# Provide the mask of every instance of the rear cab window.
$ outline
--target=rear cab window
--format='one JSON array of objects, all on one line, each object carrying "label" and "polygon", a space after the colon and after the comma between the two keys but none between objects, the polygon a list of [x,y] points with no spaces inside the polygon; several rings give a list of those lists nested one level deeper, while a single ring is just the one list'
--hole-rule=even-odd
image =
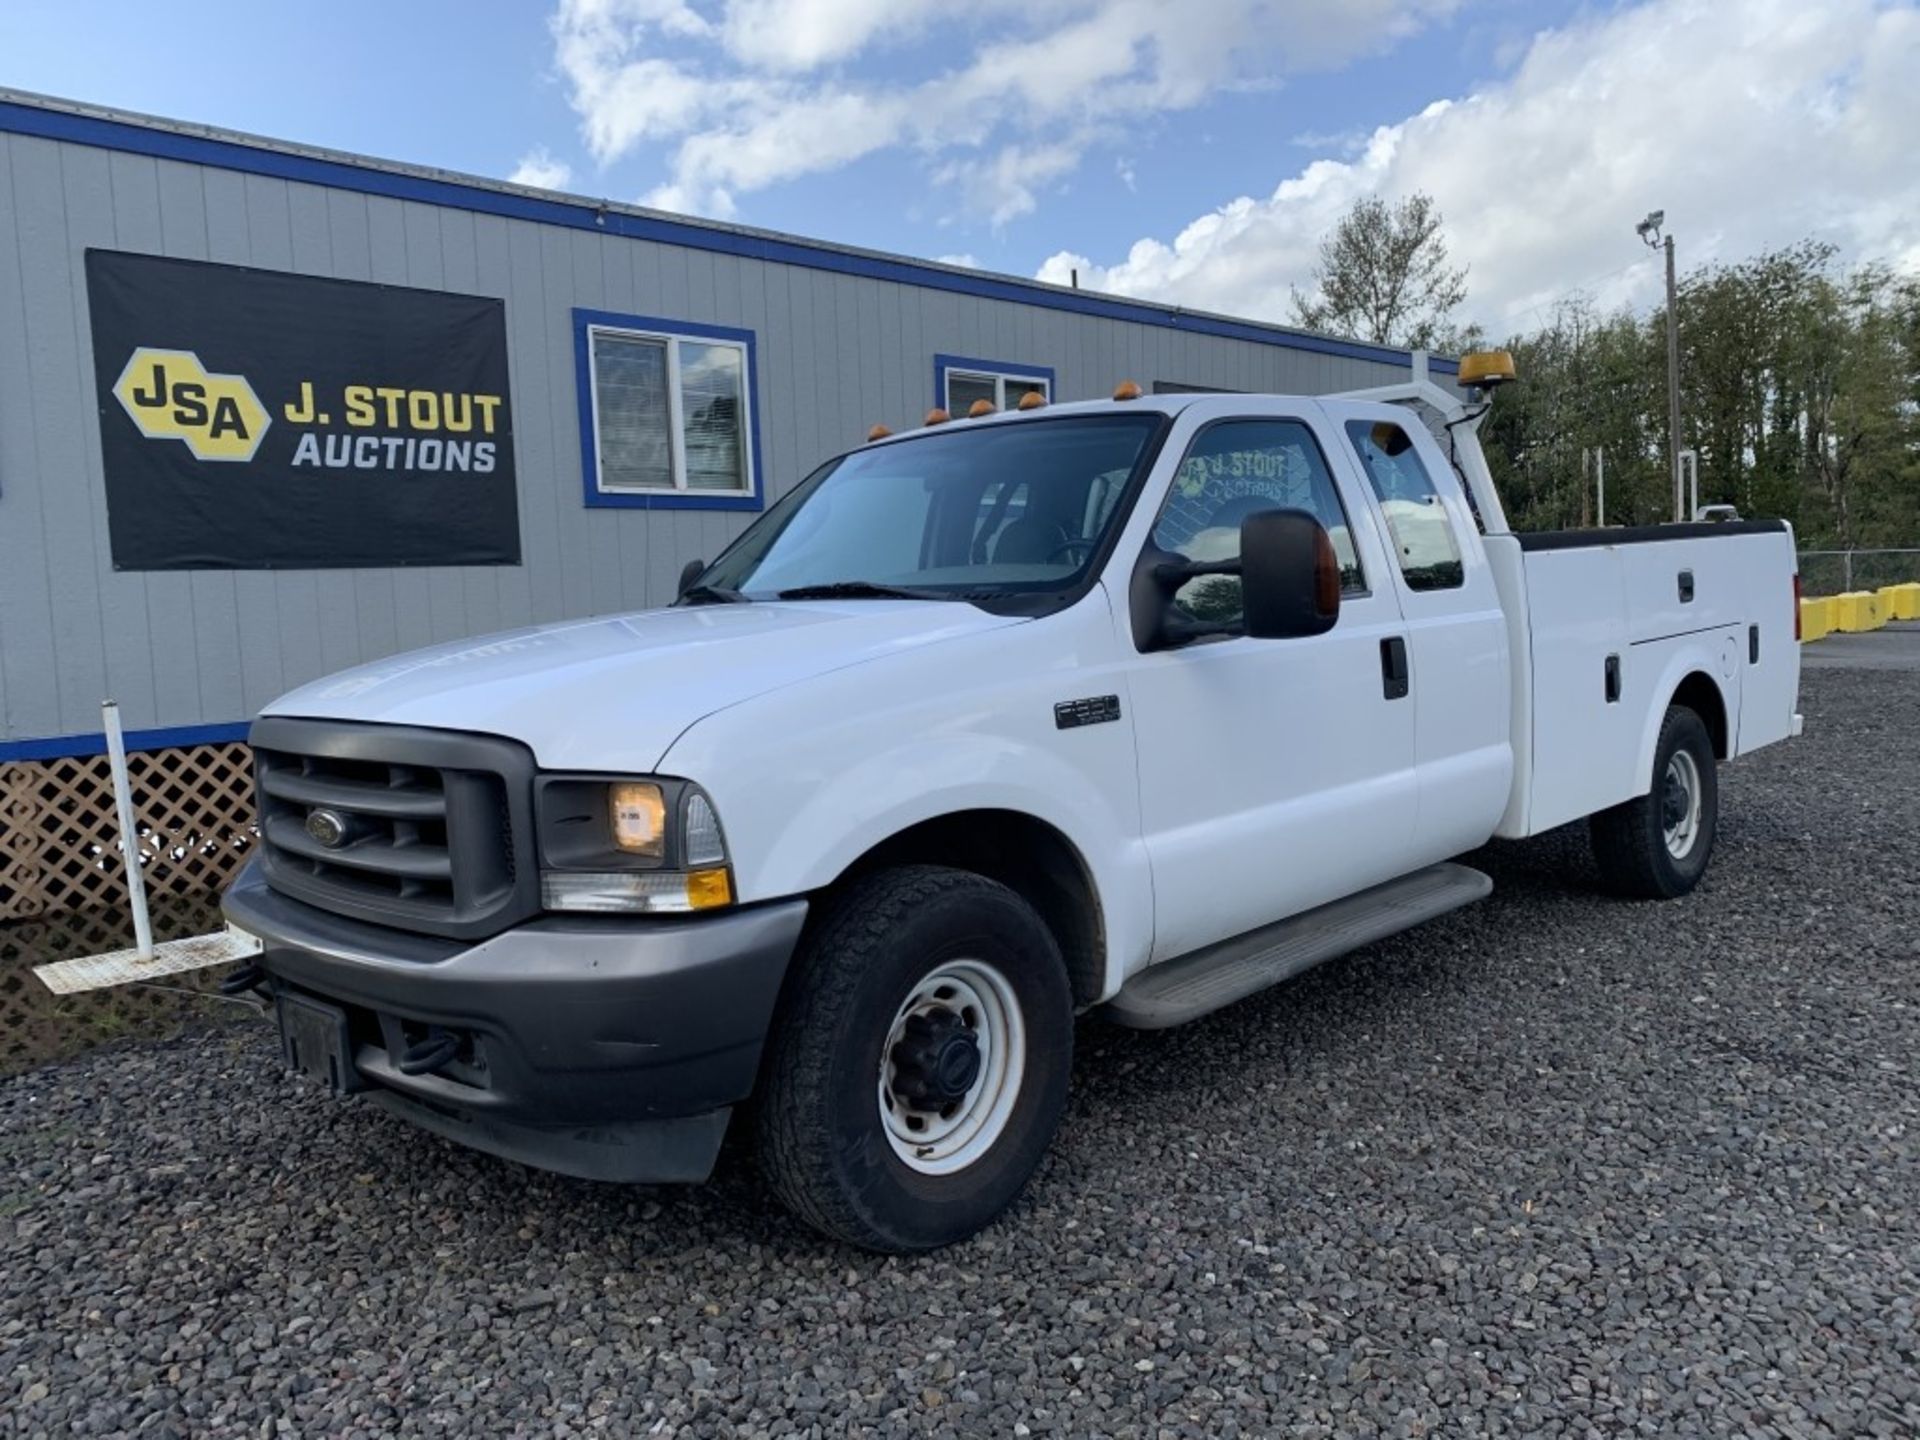
[{"label": "rear cab window", "polygon": [[1428,591],[1458,588],[1464,584],[1463,556],[1446,507],[1406,430],[1393,421],[1353,420],[1345,427],[1386,520],[1393,551],[1408,590]]}]

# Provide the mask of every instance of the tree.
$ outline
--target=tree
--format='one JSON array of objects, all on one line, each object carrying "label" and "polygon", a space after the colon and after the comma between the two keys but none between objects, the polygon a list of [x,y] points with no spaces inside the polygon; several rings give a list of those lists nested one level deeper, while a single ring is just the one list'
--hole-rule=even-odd
[{"label": "tree", "polygon": [[1449,334],[1450,317],[1466,296],[1466,269],[1450,267],[1439,213],[1428,195],[1417,193],[1392,206],[1377,198],[1362,198],[1342,217],[1333,234],[1321,243],[1313,295],[1292,291],[1296,322],[1306,328],[1397,346],[1430,349]]},{"label": "tree", "polygon": [[1670,516],[1671,500],[1665,457],[1665,349],[1658,326],[1644,326],[1625,312],[1601,315],[1587,297],[1577,296],[1557,306],[1543,329],[1508,340],[1522,383],[1501,392],[1480,433],[1511,522],[1519,529],[1553,529],[1593,522],[1593,477],[1583,464],[1583,452],[1604,451],[1608,523],[1645,523]]},{"label": "tree", "polygon": [[[1701,499],[1736,503],[1742,514],[1779,516],[1794,522],[1802,550],[1913,546],[1920,538],[1920,282],[1870,261],[1842,269],[1832,246],[1810,240],[1734,263],[1707,265],[1683,277],[1679,292],[1684,444],[1699,453]],[[1544,328],[1508,339],[1522,383],[1502,392],[1480,433],[1511,521],[1522,530],[1583,524],[1591,512],[1591,480],[1581,469],[1581,452],[1602,449],[1606,458],[1607,521],[1617,524],[1654,523],[1672,516],[1672,488],[1666,460],[1664,312],[1601,314],[1578,298],[1557,308]],[[1835,586],[1841,571],[1826,561],[1807,580],[1814,593]]]},{"label": "tree", "polygon": [[1838,281],[1820,277],[1799,338],[1799,375],[1803,386],[1805,482],[1817,504],[1810,506],[1840,548],[1902,538],[1895,526],[1912,523],[1916,472],[1914,415],[1905,400],[1912,383],[1911,357],[1903,353],[1899,292],[1886,268],[1869,265]]}]

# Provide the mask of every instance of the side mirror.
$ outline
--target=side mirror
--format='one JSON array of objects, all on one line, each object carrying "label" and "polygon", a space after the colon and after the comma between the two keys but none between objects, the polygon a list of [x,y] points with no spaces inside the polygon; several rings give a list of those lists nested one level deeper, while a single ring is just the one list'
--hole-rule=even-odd
[{"label": "side mirror", "polygon": [[1296,638],[1323,634],[1337,622],[1341,591],[1341,569],[1328,531],[1314,516],[1297,509],[1274,509],[1249,514],[1242,522],[1240,566],[1245,633],[1253,638]]},{"label": "side mirror", "polygon": [[[1342,584],[1340,566],[1329,534],[1314,516],[1298,509],[1271,509],[1248,515],[1240,525],[1241,554],[1236,560],[1193,562],[1148,544],[1135,567],[1128,600],[1135,641],[1142,653],[1177,647],[1200,640],[1240,633],[1253,638],[1292,638],[1324,634],[1337,622]],[[1228,609],[1236,613],[1213,618],[1182,612],[1170,602],[1185,583],[1208,576],[1239,576],[1238,593],[1227,592]]]},{"label": "side mirror", "polygon": [[707,567],[705,560],[695,559],[688,562],[681,572],[678,581],[676,591],[676,599],[684,596],[686,592],[704,572]]}]

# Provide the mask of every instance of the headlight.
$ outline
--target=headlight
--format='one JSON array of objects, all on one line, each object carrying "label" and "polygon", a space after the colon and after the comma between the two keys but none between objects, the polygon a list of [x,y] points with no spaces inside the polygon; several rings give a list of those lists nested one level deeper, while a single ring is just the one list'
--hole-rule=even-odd
[{"label": "headlight", "polygon": [[711,800],[696,786],[678,779],[599,776],[546,776],[539,780],[536,793],[542,901],[548,910],[606,913],[692,912],[728,906],[734,899],[724,835]]},{"label": "headlight", "polygon": [[618,850],[659,860],[664,857],[666,824],[665,800],[660,785],[652,782],[621,782],[610,785],[608,798],[610,840]]}]

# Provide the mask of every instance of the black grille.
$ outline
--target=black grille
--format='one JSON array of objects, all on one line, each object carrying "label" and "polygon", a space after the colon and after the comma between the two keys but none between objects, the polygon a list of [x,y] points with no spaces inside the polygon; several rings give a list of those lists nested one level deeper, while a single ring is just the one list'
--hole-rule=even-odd
[{"label": "black grille", "polygon": [[479,938],[529,917],[537,907],[536,869],[521,853],[530,840],[531,757],[524,747],[497,738],[402,727],[280,719],[257,721],[250,737],[254,748],[266,879],[271,888],[318,907],[378,923],[457,938]]}]

